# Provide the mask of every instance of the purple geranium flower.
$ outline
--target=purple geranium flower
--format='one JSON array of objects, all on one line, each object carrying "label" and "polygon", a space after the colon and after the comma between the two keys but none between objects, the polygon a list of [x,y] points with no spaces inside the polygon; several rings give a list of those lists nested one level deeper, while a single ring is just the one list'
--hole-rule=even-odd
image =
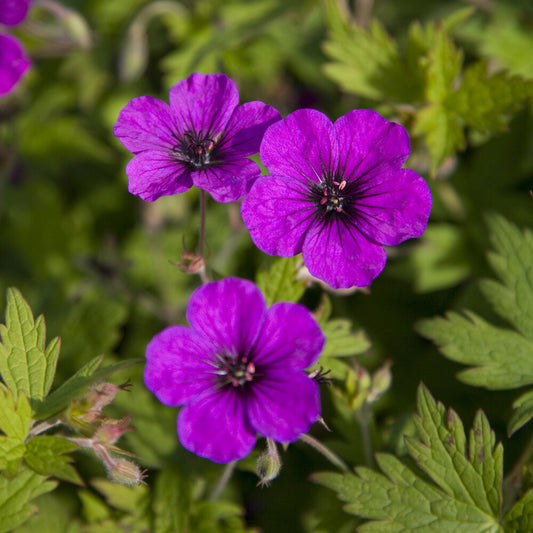
[{"label": "purple geranium flower", "polygon": [[431,207],[431,195],[427,183],[412,170],[400,168],[410,154],[408,133],[400,125],[390,122],[372,110],[353,110],[333,123],[317,110],[303,109],[294,112],[267,129],[260,150],[261,160],[271,174],[257,180],[242,205],[242,216],[255,244],[266,253],[288,257],[303,252],[303,260],[312,275],[337,288],[369,285],[385,267],[386,255],[383,245],[393,246],[409,238],[420,236],[425,231]]},{"label": "purple geranium flower", "polygon": [[[0,96],[7,94],[12,91],[15,86],[30,66],[30,61],[22,46],[17,39],[11,36],[0,33]],[[0,25],[13,26],[19,24],[25,17],[29,8],[30,0],[0,0]]]},{"label": "purple geranium flower", "polygon": [[187,317],[191,327],[173,326],[156,335],[148,345],[146,353],[145,383],[164,405],[184,406],[178,415],[178,436],[183,446],[200,456],[222,463],[243,458],[254,448],[257,433],[276,442],[292,442],[308,430],[320,415],[320,401],[317,383],[303,371],[316,362],[323,347],[325,340],[320,328],[307,308],[295,303],[277,303],[268,308],[259,289],[251,282],[235,278],[204,284],[194,292],[188,304]]},{"label": "purple geranium flower", "polygon": [[120,113],[113,132],[128,150],[135,154],[126,169],[129,179],[129,191],[147,201],[152,201],[164,195],[171,195],[184,192],[194,185],[208,192],[219,202],[234,201],[246,194],[254,180],[260,175],[260,166],[246,157],[258,152],[262,137],[268,126],[280,119],[279,113],[273,108],[259,101],[249,102],[238,106],[238,91],[233,81],[223,74],[206,75],[197,73],[176,84],[170,91],[170,105],[152,97],[144,96],[131,100]]}]

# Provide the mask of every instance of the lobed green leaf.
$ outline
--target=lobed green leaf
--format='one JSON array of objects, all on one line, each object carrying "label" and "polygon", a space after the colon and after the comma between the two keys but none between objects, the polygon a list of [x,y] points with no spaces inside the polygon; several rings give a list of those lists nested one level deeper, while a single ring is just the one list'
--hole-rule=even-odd
[{"label": "lobed green leaf", "polygon": [[300,260],[299,256],[287,258],[282,257],[275,260],[268,272],[262,271],[257,274],[256,284],[264,295],[268,306],[278,302],[297,302],[301,297],[305,291],[305,282],[301,280],[297,280],[296,277]]},{"label": "lobed green leaf", "polygon": [[371,520],[357,530],[364,533],[403,532],[417,531],[423,533],[441,532],[446,533],[465,532],[503,533],[503,529],[499,522],[501,510],[502,470],[503,451],[501,445],[494,446],[494,436],[485,417],[481,412],[476,416],[467,446],[466,435],[461,421],[453,411],[446,413],[444,407],[435,401],[425,387],[419,386],[416,423],[419,439],[407,439],[407,448],[410,455],[429,478],[416,473],[392,455],[386,454],[377,454],[376,459],[382,474],[365,467],[356,467],[355,474],[319,473],[313,475],[313,480],[337,492],[339,499],[349,503],[345,507],[346,512]]},{"label": "lobed green leaf", "polygon": [[45,323],[41,314],[35,321],[30,307],[18,290],[10,287],[7,292],[6,325],[0,325],[0,333],[2,340],[0,344],[0,374],[7,386],[15,392],[24,391],[32,402],[41,402],[51,388],[58,358],[60,342],[58,338],[53,339],[47,348],[45,348]]}]

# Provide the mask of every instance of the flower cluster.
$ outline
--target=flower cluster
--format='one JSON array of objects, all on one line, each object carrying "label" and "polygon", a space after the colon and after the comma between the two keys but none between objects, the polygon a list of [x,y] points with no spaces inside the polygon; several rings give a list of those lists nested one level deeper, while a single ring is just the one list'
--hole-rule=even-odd
[{"label": "flower cluster", "polygon": [[[335,288],[367,287],[383,269],[387,258],[384,246],[393,246],[424,233],[431,209],[431,195],[427,183],[412,170],[401,168],[411,153],[406,129],[369,110],[353,110],[333,123],[323,113],[308,108],[296,111],[282,119],[276,110],[261,102],[251,102],[238,106],[238,94],[234,83],[223,74],[194,74],[170,89],[170,105],[148,96],[133,99],[120,113],[113,132],[134,156],[128,165],[129,191],[148,201],[186,191],[194,185],[210,193],[216,201],[227,202],[244,197],[241,214],[255,244],[266,253],[288,257],[301,253],[310,273]],[[299,438],[318,419],[320,412],[318,381],[303,371],[318,360],[325,336],[307,309],[295,303],[278,303],[268,308],[260,291],[249,281],[230,278],[201,286],[191,297],[186,313],[190,327],[172,326],[157,334],[148,345],[146,353],[145,383],[163,404],[182,407],[178,417],[178,435],[183,446],[198,455],[222,463],[244,458],[254,447],[257,433],[270,442],[291,442]],[[258,466],[262,480],[267,483],[279,469],[279,461],[266,454]],[[247,157],[258,152],[269,174],[261,177],[258,165]]]},{"label": "flower cluster", "polygon": [[[15,37],[2,33],[0,27],[0,96],[5,95],[12,91],[15,86],[30,66],[30,61],[23,47]],[[0,25],[9,26],[14,26],[22,22],[26,16],[30,4],[30,0],[0,0]]]},{"label": "flower cluster", "polygon": [[187,308],[187,319],[191,327],[171,326],[154,337],[146,351],[145,383],[163,404],[182,407],[178,419],[178,435],[183,446],[200,456],[222,463],[244,458],[254,447],[257,433],[276,442],[294,442],[318,419],[320,412],[318,384],[303,371],[318,360],[325,341],[323,333],[309,311],[301,305],[292,303],[277,303],[267,309],[263,295],[253,283],[236,277],[200,286],[193,294]]}]

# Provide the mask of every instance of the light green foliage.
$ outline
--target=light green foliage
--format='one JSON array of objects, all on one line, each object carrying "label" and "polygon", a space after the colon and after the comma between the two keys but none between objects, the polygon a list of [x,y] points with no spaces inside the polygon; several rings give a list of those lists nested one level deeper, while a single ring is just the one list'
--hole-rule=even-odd
[{"label": "light green foliage", "polygon": [[277,258],[273,263],[268,271],[259,271],[256,280],[257,285],[265,297],[268,306],[278,302],[297,302],[301,297],[305,290],[305,282],[296,279],[296,275],[301,262],[300,256],[288,258]]},{"label": "light green foliage", "polygon": [[141,361],[136,359],[123,361],[99,368],[105,356],[101,355],[93,358],[81,368],[70,378],[59,387],[52,392],[39,407],[36,414],[37,418],[46,418],[63,410],[74,399],[84,392],[88,386],[122,369],[140,362]]},{"label": "light green foliage", "polygon": [[360,354],[370,349],[370,342],[365,332],[362,330],[353,331],[353,326],[350,320],[342,318],[331,318],[332,307],[330,298],[324,293],[320,307],[317,312],[318,316],[318,322],[326,338],[326,342],[320,358],[319,363],[325,370],[330,370],[329,376],[334,378],[343,379],[346,377],[347,369],[345,363],[336,359]]},{"label": "light green foliage", "polygon": [[197,533],[244,533],[248,532],[252,533],[250,529],[246,528],[243,519],[243,509],[238,505],[232,502],[226,501],[203,501],[195,504],[191,521],[190,531]]},{"label": "light green foliage", "polygon": [[58,338],[53,339],[46,348],[45,344],[46,338],[44,317],[40,315],[35,322],[30,307],[17,289],[10,288],[7,295],[6,324],[0,326],[0,333],[2,340],[0,347],[0,374],[8,387],[14,392],[24,391],[32,402],[39,402],[45,397],[52,385],[56,367],[60,343]]},{"label": "light green foliage", "polygon": [[24,458],[29,467],[37,473],[46,476],[51,476],[77,484],[83,485],[83,482],[73,466],[71,465],[73,458],[67,454],[75,450],[78,446],[72,442],[62,437],[49,435],[37,436],[29,440],[26,445],[26,452]]},{"label": "light green foliage", "polygon": [[53,490],[56,486],[56,482],[50,481],[45,481],[45,477],[37,474],[28,468],[22,467],[15,478],[9,480],[0,474],[0,533],[8,533],[21,524],[32,514],[37,512],[37,508],[28,502],[40,495]]},{"label": "light green foliage", "polygon": [[355,24],[337,2],[330,0],[328,4],[330,39],[324,43],[324,51],[335,62],[327,63],[324,68],[327,75],[346,91],[363,97],[386,102],[399,113],[413,115],[413,132],[424,137],[431,157],[431,170],[434,175],[446,159],[466,147],[465,127],[487,136],[504,130],[510,119],[533,94],[533,84],[503,72],[488,76],[486,61],[482,60],[465,68],[463,64],[464,54],[451,37],[451,32],[473,14],[472,8],[464,8],[452,13],[442,21],[427,23],[423,26],[415,20],[408,28],[405,47],[388,35],[380,23],[374,20],[368,30]]},{"label": "light green foliage", "polygon": [[[482,291],[496,312],[510,323],[516,330],[506,329],[492,325],[474,313],[466,311],[465,316],[451,311],[446,316],[421,321],[417,327],[420,334],[434,341],[445,356],[453,360],[473,366],[460,372],[458,377],[466,383],[491,389],[509,389],[533,384],[533,272],[531,268],[533,261],[533,233],[528,229],[522,231],[502,217],[494,215],[488,219],[494,250],[489,256],[489,261],[502,282],[484,280],[481,285]],[[533,417],[531,397],[528,393],[515,402],[516,411],[509,426],[509,433],[514,432]]]},{"label": "light green foliage", "polygon": [[506,514],[503,521],[506,533],[526,533],[533,530],[533,490],[529,490]]},{"label": "light green foliage", "polygon": [[189,519],[189,512],[192,500],[191,485],[188,479],[177,471],[170,468],[165,468],[158,475],[153,489],[152,508],[154,520],[153,527],[154,533],[172,533],[176,531],[187,531]]},{"label": "light green foliage", "polygon": [[422,533],[441,532],[472,532],[496,533],[505,531],[500,524],[503,450],[501,444],[495,445],[495,439],[485,416],[480,410],[476,416],[468,440],[461,421],[453,410],[446,411],[443,405],[436,402],[424,386],[420,386],[418,393],[416,424],[419,437],[407,439],[407,448],[410,455],[429,478],[420,475],[391,455],[378,453],[376,460],[383,474],[378,473],[365,467],[357,467],[355,474],[318,473],[313,476],[315,481],[336,491],[340,499],[349,503],[344,507],[347,512],[372,520],[359,528],[360,532],[399,532],[418,531]]},{"label": "light green foliage", "polygon": [[0,383],[0,430],[5,435],[0,435],[0,471],[4,470],[6,475],[15,475],[18,469],[21,460],[25,453],[26,449],[24,443],[30,429],[32,421],[30,404],[24,392],[20,392],[16,400],[12,391]]}]

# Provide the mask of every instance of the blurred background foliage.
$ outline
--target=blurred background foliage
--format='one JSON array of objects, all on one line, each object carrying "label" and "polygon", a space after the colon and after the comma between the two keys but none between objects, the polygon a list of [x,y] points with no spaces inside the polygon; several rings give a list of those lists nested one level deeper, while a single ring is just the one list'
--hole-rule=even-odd
[{"label": "blurred background foliage", "polygon": [[[476,409],[482,407],[506,448],[506,464],[512,465],[523,444],[525,430],[508,439],[505,433],[512,397],[508,392],[485,391],[461,384],[454,376],[460,366],[445,359],[413,330],[417,320],[455,309],[470,308],[497,323],[502,320],[487,309],[476,282],[492,275],[485,256],[490,246],[485,215],[496,211],[521,227],[530,225],[533,202],[530,193],[533,175],[533,5],[525,0],[478,1],[414,0],[409,2],[348,0],[182,0],[35,0],[27,20],[15,32],[29,50],[35,64],[16,92],[0,101],[0,292],[13,285],[21,289],[36,314],[45,312],[49,335],[63,338],[56,384],[101,352],[109,361],[141,357],[150,338],[168,324],[183,322],[187,300],[199,280],[180,271],[181,254],[197,245],[198,191],[147,203],[128,193],[125,166],[130,157],[111,133],[119,111],[132,97],[147,94],[167,101],[169,87],[194,72],[224,72],[237,83],[242,101],[262,100],[286,114],[300,107],[316,107],[333,119],[355,108],[371,108],[404,125],[412,136],[412,154],[408,164],[429,180],[435,203],[425,236],[389,251],[389,265],[368,291],[331,297],[333,317],[345,317],[364,330],[372,346],[357,361],[372,372],[387,359],[392,360],[392,387],[375,406],[372,427],[377,449],[403,453],[400,432],[409,431],[417,384],[423,380],[437,398],[454,407],[468,426]],[[85,531],[218,531],[311,532],[352,531],[357,521],[341,512],[341,505],[330,491],[305,481],[309,474],[328,465],[304,444],[292,445],[285,455],[282,473],[270,489],[256,488],[253,457],[244,461],[220,503],[205,499],[222,469],[179,448],[175,432],[175,409],[164,408],[143,388],[141,367],[120,373],[133,381],[132,391],[116,397],[117,416],[132,414],[135,430],[125,435],[125,447],[140,457],[139,462],[149,469],[148,487],[111,489],[99,464],[82,454],[78,467],[88,486],[75,493],[65,486],[36,500],[42,512],[16,531],[64,532]],[[208,263],[214,277],[235,275],[254,279],[257,271],[268,268],[273,260],[254,249],[240,218],[238,206],[209,202],[207,224]],[[325,387],[323,391],[324,416],[333,433],[317,427],[316,434],[353,465],[364,462],[360,431],[345,406]],[[302,298],[311,307],[319,306],[319,289],[310,286]]]}]

